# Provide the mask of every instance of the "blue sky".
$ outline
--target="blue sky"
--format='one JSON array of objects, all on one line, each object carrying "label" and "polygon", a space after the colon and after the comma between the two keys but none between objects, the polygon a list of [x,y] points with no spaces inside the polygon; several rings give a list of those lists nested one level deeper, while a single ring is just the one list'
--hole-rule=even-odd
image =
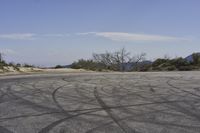
[{"label": "blue sky", "polygon": [[153,60],[153,59],[167,55],[171,57],[182,56],[186,56],[194,52],[200,52],[200,7],[200,0],[14,0],[0,0],[0,51],[4,53],[5,58],[10,61],[25,63],[29,63],[42,66],[50,66],[58,64],[69,64],[78,59],[83,58],[90,58],[92,53],[101,53],[105,51],[114,51],[124,47],[134,55],[143,52],[147,53],[147,59]]}]

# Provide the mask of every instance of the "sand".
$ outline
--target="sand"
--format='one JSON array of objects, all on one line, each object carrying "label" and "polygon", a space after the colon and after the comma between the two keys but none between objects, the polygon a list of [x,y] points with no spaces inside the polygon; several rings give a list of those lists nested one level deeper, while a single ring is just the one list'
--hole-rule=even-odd
[{"label": "sand", "polygon": [[76,69],[68,68],[52,69],[45,69],[41,68],[27,67],[19,67],[19,69],[18,70],[13,67],[9,66],[10,67],[4,67],[4,70],[0,69],[0,75],[8,75],[23,74],[27,74],[42,73],[70,73],[85,72],[91,72],[93,71],[89,71],[82,69]]}]

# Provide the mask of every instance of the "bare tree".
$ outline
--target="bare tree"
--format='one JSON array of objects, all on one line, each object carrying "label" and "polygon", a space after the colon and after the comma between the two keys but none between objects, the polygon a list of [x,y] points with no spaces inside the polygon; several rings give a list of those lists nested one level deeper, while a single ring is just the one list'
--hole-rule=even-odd
[{"label": "bare tree", "polygon": [[118,66],[118,69],[121,71],[125,71],[125,66],[128,61],[129,61],[130,57],[130,53],[126,51],[126,50],[123,46],[123,48],[113,54],[113,57]]},{"label": "bare tree", "polygon": [[146,57],[146,53],[142,53],[137,55],[136,55],[131,58],[130,58],[129,62],[130,62],[134,63],[135,67],[136,72],[137,71],[139,66],[138,67],[139,62],[140,62],[144,61]]},{"label": "bare tree", "polygon": [[119,51],[111,53],[112,52],[107,52],[103,54],[93,54],[93,60],[96,62],[102,63],[103,64],[109,68],[113,70],[121,71],[125,71],[125,63],[127,63],[129,61],[130,57],[129,58],[130,53],[125,50],[127,49],[123,48],[119,50]]},{"label": "bare tree", "polygon": [[112,65],[113,63],[112,58],[112,54],[108,52],[107,52],[103,54],[93,54],[93,60],[98,63],[105,65],[107,67],[113,66]]},{"label": "bare tree", "polygon": [[135,63],[137,64],[142,61],[145,60],[146,54],[147,53],[142,53],[135,56],[135,60],[136,58]]},{"label": "bare tree", "polygon": [[138,64],[141,61],[145,59],[146,54],[144,53],[131,57],[130,54],[131,56],[130,52],[127,52],[125,48],[123,48],[118,51],[111,53],[112,52],[108,52],[101,54],[93,54],[93,59],[94,61],[102,64],[106,66],[106,68],[113,70],[120,71],[125,71],[126,69],[127,64],[130,63]]}]

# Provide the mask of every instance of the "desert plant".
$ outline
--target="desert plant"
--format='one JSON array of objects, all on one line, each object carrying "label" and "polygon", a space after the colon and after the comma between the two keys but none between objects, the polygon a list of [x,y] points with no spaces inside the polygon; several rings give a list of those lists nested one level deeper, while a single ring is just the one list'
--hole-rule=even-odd
[{"label": "desert plant", "polygon": [[64,67],[60,65],[56,65],[55,68],[55,69],[64,68]]}]

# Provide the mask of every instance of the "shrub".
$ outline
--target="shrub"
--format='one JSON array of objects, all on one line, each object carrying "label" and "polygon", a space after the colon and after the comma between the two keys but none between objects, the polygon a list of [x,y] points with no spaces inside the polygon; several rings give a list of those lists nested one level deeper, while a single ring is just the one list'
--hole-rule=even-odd
[{"label": "shrub", "polygon": [[16,67],[21,67],[21,65],[22,64],[18,63],[17,62]]},{"label": "shrub", "polygon": [[155,60],[152,64],[153,67],[157,67],[163,64],[168,62],[170,60],[168,59],[162,59],[158,58],[160,59]]},{"label": "shrub", "polygon": [[176,70],[176,67],[174,66],[168,66],[167,69],[168,71],[172,71]]},{"label": "shrub", "polygon": [[149,71],[151,68],[151,64],[144,64],[139,66],[139,71],[144,71],[142,72]]},{"label": "shrub", "polygon": [[192,56],[193,60],[193,64],[196,65],[200,64],[200,53],[193,53]]},{"label": "shrub", "polygon": [[1,63],[0,65],[0,69],[2,69],[3,71],[4,67]]},{"label": "shrub", "polygon": [[24,64],[23,67],[34,67],[34,65]]},{"label": "shrub", "polygon": [[152,70],[157,71],[162,71],[161,67],[152,67]]},{"label": "shrub", "polygon": [[64,67],[60,65],[58,65],[54,67],[56,68],[54,69],[64,68]]},{"label": "shrub", "polygon": [[194,69],[194,67],[192,66],[181,66],[177,69],[180,71],[190,71]]}]

